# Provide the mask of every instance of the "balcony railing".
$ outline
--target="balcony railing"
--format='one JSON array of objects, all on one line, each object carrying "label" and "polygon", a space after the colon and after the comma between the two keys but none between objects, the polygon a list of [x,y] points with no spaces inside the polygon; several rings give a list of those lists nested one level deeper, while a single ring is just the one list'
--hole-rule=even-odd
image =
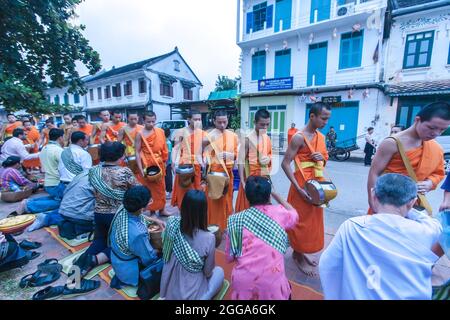
[{"label": "balcony railing", "polygon": [[[368,17],[373,14],[374,10],[380,9],[386,7],[387,0],[362,0],[348,1],[349,3],[339,5],[337,0],[331,2],[330,18],[324,20],[318,21],[316,12],[314,22],[311,22],[311,15],[304,12],[297,17],[295,16],[295,12],[293,12],[290,28],[283,30],[283,22],[280,20],[280,31],[276,32],[274,26],[270,28],[266,28],[266,24],[264,21],[263,29],[253,33],[251,29],[248,35],[244,27],[243,33],[240,38],[240,42],[255,40],[282,33],[291,30],[302,31],[298,29],[316,26],[329,27],[329,24],[333,24],[338,20],[345,20],[350,17],[355,17],[355,15],[365,15]],[[274,24],[279,22],[274,21]]]}]

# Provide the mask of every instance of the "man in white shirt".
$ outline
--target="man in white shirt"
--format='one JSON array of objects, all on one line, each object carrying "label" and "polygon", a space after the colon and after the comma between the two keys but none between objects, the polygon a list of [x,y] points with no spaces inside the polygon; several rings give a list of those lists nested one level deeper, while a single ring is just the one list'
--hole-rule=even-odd
[{"label": "man in white shirt", "polygon": [[29,160],[39,158],[39,153],[30,154],[26,149],[25,144],[24,146],[23,140],[25,136],[25,131],[21,128],[16,128],[13,132],[13,137],[6,141],[3,145],[1,149],[0,164],[4,161],[11,156],[15,156],[20,157],[21,161],[25,160]]},{"label": "man in white shirt", "polygon": [[84,133],[80,131],[74,131],[71,136],[71,143],[69,147],[65,149],[61,155],[61,160],[59,163],[58,169],[60,174],[60,178],[63,183],[69,183],[73,180],[75,176],[88,169],[92,168],[92,158],[88,152],[83,149],[88,146],[89,142],[89,137]]},{"label": "man in white shirt", "polygon": [[432,248],[437,242],[442,231],[442,227],[438,221],[430,217],[425,213],[413,209],[417,194],[417,187],[415,182],[407,176],[396,174],[385,174],[379,178],[371,194],[374,205],[374,215],[368,215],[352,218],[344,222],[340,227],[333,240],[323,254],[320,260],[319,266],[320,276],[324,293],[326,299],[351,300],[357,299],[370,300],[387,300],[410,299],[430,300],[432,296],[432,285],[431,281],[432,267],[439,257],[433,253]]}]

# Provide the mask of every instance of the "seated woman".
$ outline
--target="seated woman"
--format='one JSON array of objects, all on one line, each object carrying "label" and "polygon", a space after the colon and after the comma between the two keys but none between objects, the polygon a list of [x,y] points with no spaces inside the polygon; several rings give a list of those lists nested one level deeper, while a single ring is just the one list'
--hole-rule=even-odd
[{"label": "seated woman", "polygon": [[[288,237],[285,230],[293,227],[298,219],[297,213],[292,206],[271,190],[271,184],[269,180],[263,177],[251,176],[246,181],[245,192],[251,207],[244,211],[229,216],[226,237],[226,255],[229,262],[236,261],[236,266],[232,269],[232,300],[290,300],[291,290],[290,285],[285,274],[284,256],[289,246]],[[282,205],[271,205],[270,200],[271,194],[274,199]]]},{"label": "seated woman", "polygon": [[18,191],[22,187],[27,187],[33,189],[38,189],[38,184],[32,182],[25,178],[19,170],[20,166],[20,157],[14,156],[10,156],[4,161],[2,165],[4,169],[1,169],[0,171],[1,191],[6,192],[13,192]]},{"label": "seated woman", "polygon": [[73,264],[80,268],[82,278],[97,266],[106,263],[110,261],[110,249],[107,244],[109,230],[114,216],[118,209],[122,204],[125,192],[130,188],[138,184],[133,172],[127,167],[121,167],[119,163],[123,162],[125,147],[122,143],[116,142],[108,142],[101,145],[100,150],[100,158],[101,164],[90,169],[89,174],[89,180],[94,190],[95,199],[94,214],[94,239],[87,251],[80,256]]},{"label": "seated woman", "polygon": [[163,235],[163,258],[165,263],[162,274],[160,297],[169,300],[211,300],[219,291],[223,285],[224,275],[223,269],[215,266],[215,236],[207,230],[207,200],[204,192],[196,190],[189,190],[184,197],[181,206],[181,217],[170,217]]},{"label": "seated woman", "polygon": [[148,204],[151,198],[149,190],[142,186],[136,186],[126,191],[123,202],[123,206],[118,210],[111,225],[109,237],[111,252],[111,261],[115,274],[111,282],[111,288],[120,289],[123,285],[134,286],[138,285],[140,270],[145,268],[150,265],[158,259],[158,252],[153,249],[150,243],[147,226],[149,221],[153,221],[160,225],[160,227],[165,227],[163,222],[153,218],[147,217],[147,220],[142,216],[143,210]]}]

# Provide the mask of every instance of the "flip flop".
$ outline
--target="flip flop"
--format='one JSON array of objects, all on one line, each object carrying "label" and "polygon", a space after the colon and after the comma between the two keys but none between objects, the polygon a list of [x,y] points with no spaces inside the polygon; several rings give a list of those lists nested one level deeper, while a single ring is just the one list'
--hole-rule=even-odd
[{"label": "flip flop", "polygon": [[40,252],[32,251],[28,251],[26,254],[27,257],[30,261],[35,259],[39,257],[41,254]]},{"label": "flip flop", "polygon": [[100,287],[101,284],[100,281],[94,280],[81,279],[80,287],[79,289],[73,288],[72,289],[67,286],[67,283],[64,287],[63,294],[63,298],[66,299],[72,298],[80,295],[87,294],[96,290]]},{"label": "flip flop", "polygon": [[49,286],[37,292],[32,296],[32,300],[53,300],[59,298],[63,293],[65,287],[63,286],[57,286],[55,287]]},{"label": "flip flop", "polygon": [[22,249],[27,250],[32,250],[40,248],[42,245],[41,243],[37,242],[27,241],[29,240],[23,240],[19,245]]},{"label": "flip flop", "polygon": [[54,273],[58,273],[62,272],[63,267],[62,265],[58,263],[58,260],[53,258],[54,259],[48,259],[38,265],[37,267],[39,271],[49,274]]}]

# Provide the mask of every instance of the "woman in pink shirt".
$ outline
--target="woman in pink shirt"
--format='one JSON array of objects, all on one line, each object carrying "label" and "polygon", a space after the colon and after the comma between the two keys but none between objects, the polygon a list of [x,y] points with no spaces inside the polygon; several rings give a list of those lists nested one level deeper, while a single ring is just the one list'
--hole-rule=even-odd
[{"label": "woman in pink shirt", "polygon": [[25,178],[19,170],[20,166],[20,158],[16,156],[10,156],[4,161],[2,165],[3,167],[0,171],[0,178],[1,190],[6,192],[9,191],[16,191],[22,187],[28,186],[30,188],[35,189],[39,186]]},{"label": "woman in pink shirt", "polygon": [[[267,178],[254,176],[250,176],[247,180],[245,187],[246,195],[251,207],[247,210],[232,215],[228,220],[226,239],[226,255],[229,262],[236,261],[236,266],[232,269],[232,300],[289,300],[291,293],[291,288],[285,273],[284,255],[289,246],[286,230],[291,228],[297,223],[298,215],[294,208],[277,194],[272,192],[271,183]],[[281,205],[272,205],[270,201],[270,195]]]}]

